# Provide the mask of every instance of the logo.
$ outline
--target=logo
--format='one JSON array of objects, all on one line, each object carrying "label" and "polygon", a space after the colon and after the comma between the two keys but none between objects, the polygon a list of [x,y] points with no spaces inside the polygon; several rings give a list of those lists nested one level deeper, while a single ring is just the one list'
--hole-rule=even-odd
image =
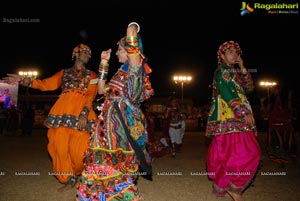
[{"label": "logo", "polygon": [[247,14],[251,14],[255,9],[256,13],[275,14],[297,14],[299,13],[298,8],[299,10],[298,3],[262,3],[254,2],[251,7],[248,2],[247,4],[245,1],[242,1],[242,6],[240,10],[240,15],[243,16]]},{"label": "logo", "polygon": [[250,5],[243,1],[242,4],[242,6],[240,10],[241,10],[240,15],[243,16],[247,14],[249,14],[255,10],[251,7],[250,6]]}]

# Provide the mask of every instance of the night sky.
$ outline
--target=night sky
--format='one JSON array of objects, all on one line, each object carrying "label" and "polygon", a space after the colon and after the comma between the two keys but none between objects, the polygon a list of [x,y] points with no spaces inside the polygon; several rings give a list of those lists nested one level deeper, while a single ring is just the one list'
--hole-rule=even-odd
[{"label": "night sky", "polygon": [[[198,5],[181,2],[176,4],[171,1],[166,1],[158,3],[128,5],[131,1],[115,1],[111,5],[103,6],[98,2],[99,6],[88,3],[73,4],[63,8],[59,5],[48,5],[41,3],[32,7],[27,6],[25,10],[23,5],[5,7],[1,7],[2,20],[1,25],[1,45],[0,76],[4,77],[6,73],[16,73],[20,70],[35,69],[39,70],[39,78],[45,78],[49,76],[63,68],[71,67],[73,63],[71,59],[72,50],[78,43],[85,43],[92,48],[92,57],[87,67],[92,70],[97,71],[101,51],[110,48],[114,51],[110,66],[110,75],[111,77],[120,65],[115,55],[116,43],[126,32],[126,26],[132,21],[138,22],[141,27],[140,34],[143,40],[144,51],[153,70],[150,79],[155,90],[157,97],[166,97],[175,92],[180,98],[180,85],[173,84],[172,77],[175,73],[186,73],[193,76],[193,81],[184,87],[184,97],[193,98],[196,104],[206,104],[210,99],[211,93],[208,87],[212,80],[213,72],[217,64],[216,52],[220,44],[228,40],[236,40],[242,48],[245,66],[252,71],[253,77],[256,83],[265,78],[273,79],[286,88],[298,90],[299,84],[299,79],[296,72],[299,65],[299,14],[269,14],[265,11],[256,10],[252,13],[242,16],[240,15],[242,2],[230,3],[220,3],[212,2],[205,5],[198,1]],[[8,23],[6,19],[39,19],[39,23]],[[257,91],[261,90],[257,84]]]}]

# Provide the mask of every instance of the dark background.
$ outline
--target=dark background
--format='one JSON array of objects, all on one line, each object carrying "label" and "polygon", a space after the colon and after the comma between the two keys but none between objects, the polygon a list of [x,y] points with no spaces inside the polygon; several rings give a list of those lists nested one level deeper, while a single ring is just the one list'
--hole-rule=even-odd
[{"label": "dark background", "polygon": [[[62,2],[49,4],[44,2],[34,3],[11,3],[7,6],[1,5],[2,20],[1,25],[1,43],[0,77],[4,77],[6,73],[16,73],[20,70],[37,69],[39,73],[38,78],[44,78],[53,74],[62,68],[72,67],[71,52],[78,43],[85,43],[92,48],[92,57],[87,67],[97,72],[101,51],[110,48],[114,50],[109,75],[111,77],[120,65],[115,55],[116,43],[126,32],[126,27],[130,22],[135,21],[139,23],[141,27],[140,35],[142,36],[145,53],[153,70],[150,78],[157,97],[166,97],[172,94],[180,97],[180,85],[176,85],[172,80],[172,76],[176,73],[187,73],[193,76],[192,82],[184,86],[184,97],[193,99],[196,105],[207,104],[210,100],[211,92],[208,86],[212,80],[213,72],[217,64],[217,51],[220,44],[228,40],[236,40],[242,48],[244,62],[247,68],[251,69],[253,77],[257,85],[255,96],[266,92],[258,84],[261,79],[271,79],[277,82],[286,89],[290,89],[299,94],[299,73],[296,73],[299,66],[299,14],[269,14],[264,10],[256,10],[251,14],[240,16],[242,2],[196,2],[192,4],[187,1],[177,3],[169,1],[146,3],[142,1],[112,1],[109,5],[105,5],[101,2],[82,1],[63,6]],[[3,21],[10,18],[39,19],[40,23],[9,23]],[[31,89],[31,94],[40,92]],[[20,86],[20,94],[24,91]],[[51,94],[56,92],[46,92]]]}]

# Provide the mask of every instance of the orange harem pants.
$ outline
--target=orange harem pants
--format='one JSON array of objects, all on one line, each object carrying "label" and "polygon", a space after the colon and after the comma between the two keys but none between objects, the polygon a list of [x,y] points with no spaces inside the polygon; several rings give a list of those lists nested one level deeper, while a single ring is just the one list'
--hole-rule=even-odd
[{"label": "orange harem pants", "polygon": [[56,177],[61,183],[65,184],[70,176],[75,175],[80,175],[83,170],[83,163],[84,153],[87,149],[90,135],[86,132],[80,131],[70,128],[62,127],[57,128],[48,128],[48,151],[52,159],[53,169],[53,173]]}]

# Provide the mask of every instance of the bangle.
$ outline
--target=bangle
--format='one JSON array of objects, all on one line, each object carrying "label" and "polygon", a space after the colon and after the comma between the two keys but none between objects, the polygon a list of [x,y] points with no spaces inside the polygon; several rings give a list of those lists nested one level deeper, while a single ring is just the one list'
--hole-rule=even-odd
[{"label": "bangle", "polygon": [[106,80],[107,78],[109,68],[109,64],[108,63],[106,64],[100,63],[98,71],[98,79],[101,80]]},{"label": "bangle", "polygon": [[103,70],[99,70],[98,72],[98,76],[97,76],[99,80],[107,80],[108,71]]},{"label": "bangle", "polygon": [[127,36],[126,39],[126,43],[129,47],[132,46],[136,47],[137,48],[139,46],[138,41],[138,37],[136,36]]},{"label": "bangle", "polygon": [[109,64],[107,63],[100,63],[99,66],[99,68],[104,67],[109,67]]},{"label": "bangle", "polygon": [[103,63],[99,64],[98,72],[99,71],[104,71],[102,70],[107,71],[109,70],[109,64],[104,64]]},{"label": "bangle", "polygon": [[138,53],[130,53],[132,54],[127,54],[128,57],[136,56],[140,54]]},{"label": "bangle", "polygon": [[128,54],[133,54],[140,53],[139,40],[140,39],[136,36],[127,36],[125,40],[126,40],[125,45],[126,43],[125,48]]},{"label": "bangle", "polygon": [[139,54],[140,52],[140,48],[138,47],[129,46],[125,47],[125,48],[128,54]]}]

